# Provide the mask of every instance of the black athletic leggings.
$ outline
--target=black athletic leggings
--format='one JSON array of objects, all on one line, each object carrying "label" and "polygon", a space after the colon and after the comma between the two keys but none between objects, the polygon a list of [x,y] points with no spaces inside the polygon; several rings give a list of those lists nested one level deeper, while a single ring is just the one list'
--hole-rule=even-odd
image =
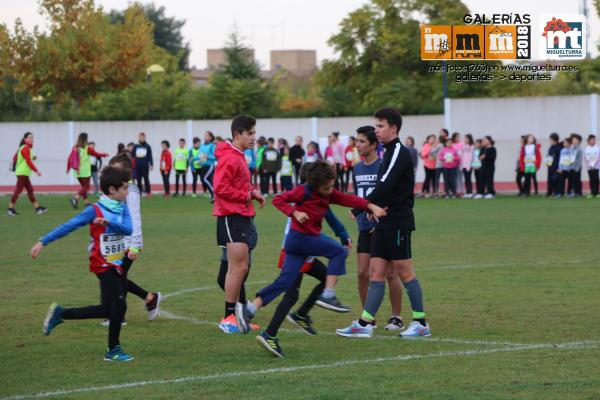
[{"label": "black athletic leggings", "polygon": [[276,336],[279,328],[290,311],[299,298],[299,292],[303,277],[305,274],[313,277],[320,282],[313,289],[302,305],[296,312],[301,316],[306,317],[320,295],[324,291],[327,272],[327,267],[319,260],[315,258],[312,268],[306,272],[300,274],[294,283],[285,293],[277,307],[266,331],[269,336]]},{"label": "black athletic leggings", "polygon": [[472,194],[473,189],[472,178],[472,169],[468,169],[464,168],[462,170],[464,177],[465,186],[466,190],[466,194]]},{"label": "black athletic leggings", "polygon": [[162,180],[163,178],[164,193],[168,195],[169,193],[170,195],[170,181],[169,183],[170,175],[170,171],[168,172],[161,172]]},{"label": "black athletic leggings", "polygon": [[183,196],[184,194],[185,196],[187,187],[186,180],[187,171],[183,170],[176,170],[175,181],[175,193],[178,194],[179,192],[179,180],[181,176],[183,188]]},{"label": "black athletic leggings", "polygon": [[92,306],[64,309],[61,318],[67,320],[102,318],[108,318],[110,322],[108,333],[108,347],[111,349],[120,344],[119,338],[121,329],[121,324],[127,308],[126,299],[127,284],[126,277],[122,276],[113,268],[105,272],[97,275],[100,282],[101,298],[101,304]]},{"label": "black athletic leggings", "polygon": [[422,193],[429,193],[433,188],[434,181],[435,177],[435,169],[429,169],[431,168],[424,167],[425,173],[425,179],[423,183],[422,189]]},{"label": "black athletic leggings", "polygon": [[149,293],[144,289],[139,286],[134,282],[129,279],[128,274],[131,267],[134,261],[125,256],[123,260],[122,267],[126,274],[126,280],[127,286],[126,288],[128,293],[131,293],[139,297],[144,300],[145,300]]}]

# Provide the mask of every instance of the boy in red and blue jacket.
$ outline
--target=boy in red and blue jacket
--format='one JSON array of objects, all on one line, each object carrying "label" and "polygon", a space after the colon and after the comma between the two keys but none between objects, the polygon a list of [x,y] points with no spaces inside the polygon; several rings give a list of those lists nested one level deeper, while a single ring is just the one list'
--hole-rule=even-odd
[{"label": "boy in red and blue jacket", "polygon": [[72,219],[56,228],[38,241],[31,249],[31,256],[35,259],[45,246],[86,225],[90,225],[89,264],[90,272],[95,273],[100,282],[101,296],[101,304],[77,308],[64,308],[55,303],[51,305],[46,317],[43,330],[46,336],[64,320],[77,319],[106,318],[110,320],[108,340],[108,350],[104,357],[105,361],[129,361],[134,359],[121,349],[119,338],[122,320],[126,310],[126,294],[127,290],[126,275],[122,265],[126,248],[125,237],[132,234],[133,229],[129,210],[123,202],[127,198],[130,173],[124,169],[108,166],[102,172],[100,183],[101,189],[104,194],[97,203],[89,207]]}]

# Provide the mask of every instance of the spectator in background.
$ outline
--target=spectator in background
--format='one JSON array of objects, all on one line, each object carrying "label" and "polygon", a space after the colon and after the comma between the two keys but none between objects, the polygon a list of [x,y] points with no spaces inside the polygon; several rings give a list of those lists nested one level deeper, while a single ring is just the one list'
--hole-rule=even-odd
[{"label": "spectator in background", "polygon": [[[136,160],[135,167],[138,179],[137,184],[141,194],[143,192],[142,187],[145,186],[145,191],[147,196],[151,196],[151,190],[149,177],[149,173],[153,168],[153,159],[151,146],[146,141],[146,136],[144,132],[141,132],[138,137],[139,144],[135,145],[133,153]],[[143,180],[144,185],[141,184]]]},{"label": "spectator in background", "polygon": [[422,197],[426,197],[430,194],[433,189],[433,185],[435,177],[435,172],[436,162],[435,158],[430,155],[430,152],[434,145],[435,145],[436,139],[435,135],[429,135],[426,139],[421,148],[420,156],[423,160],[425,174],[425,178],[423,184],[421,193]]},{"label": "spectator in background", "polygon": [[472,166],[474,149],[475,147],[473,138],[471,134],[467,133],[464,137],[463,142],[464,142],[460,155],[460,170],[462,170],[458,172],[463,174],[465,187],[465,193],[464,198],[472,198],[473,194],[472,175]]},{"label": "spectator in background", "polygon": [[559,193],[560,181],[559,163],[561,150],[562,150],[562,143],[560,143],[558,134],[554,132],[549,136],[550,146],[545,161],[546,166],[548,167],[547,190],[546,196],[549,197]]},{"label": "spectator in background", "polygon": [[212,203],[214,200],[213,177],[216,164],[215,150],[216,148],[214,134],[210,131],[206,131],[204,137],[204,142],[200,147],[200,177],[202,186],[205,194],[208,193]]},{"label": "spectator in background", "polygon": [[[91,170],[91,175],[94,186],[94,194],[97,198],[99,195],[99,183],[98,174],[102,167],[102,158],[96,157],[92,155],[90,156]],[[93,149],[95,149],[95,142],[91,141],[93,142],[89,142],[89,146]]]},{"label": "spectator in background", "polygon": [[350,179],[352,179],[353,175],[354,166],[360,161],[360,155],[358,154],[358,150],[356,146],[356,140],[354,137],[350,137],[344,153],[344,165],[345,177],[343,185],[343,191],[347,193],[348,191]]},{"label": "spectator in background", "polygon": [[291,147],[289,156],[292,163],[294,176],[294,184],[297,185],[299,184],[299,177],[301,166],[302,166],[305,154],[305,150],[303,148],[303,140],[302,136],[296,136],[294,146]]},{"label": "spectator in background", "polygon": [[284,153],[283,152],[283,147],[287,145],[287,140],[283,138],[279,138],[277,141],[277,149],[280,154]]},{"label": "spectator in background", "polygon": [[292,161],[290,157],[290,149],[288,144],[286,143],[282,149],[281,157],[281,169],[280,176],[281,190],[282,192],[292,190],[293,188],[293,166]]},{"label": "spectator in background", "polygon": [[570,137],[563,140],[563,146],[560,153],[558,173],[560,174],[560,180],[559,189],[555,196],[556,197],[560,197],[566,194],[572,198],[573,182],[574,173],[573,175],[574,153],[572,147],[572,141]]},{"label": "spectator in background", "polygon": [[439,135],[444,137],[444,139],[448,139],[449,137],[449,131],[447,129],[443,128],[442,128],[439,133]]},{"label": "spectator in background", "polygon": [[91,175],[91,163],[90,156],[94,156],[99,158],[108,157],[107,153],[97,153],[94,148],[89,146],[87,133],[83,132],[79,134],[76,144],[73,148],[69,157],[67,168],[67,173],[70,169],[73,170],[80,184],[80,190],[71,198],[70,202],[73,208],[78,208],[78,203],[81,197],[83,198],[86,206],[90,204],[88,197]]},{"label": "spectator in background", "polygon": [[127,144],[127,151],[132,159],[132,180],[135,184],[137,182],[138,174],[137,176],[136,163],[136,159],[134,153],[135,143],[131,142]]},{"label": "spectator in background", "polygon": [[170,142],[164,139],[161,143],[162,150],[161,154],[160,167],[161,176],[163,181],[164,192],[163,197],[166,198],[170,197],[170,175],[172,168],[172,162],[173,164],[172,156],[170,150]]},{"label": "spectator in background", "polygon": [[584,152],[589,179],[590,187],[590,194],[588,198],[594,197],[598,197],[599,193],[599,187],[600,183],[599,179],[600,159],[600,148],[597,143],[595,135],[589,135],[587,141],[587,145]]},{"label": "spectator in background", "polygon": [[277,194],[277,175],[281,168],[281,155],[275,147],[275,142],[273,138],[269,138],[267,142],[267,147],[264,151],[263,158],[263,170],[265,171],[267,184],[266,187],[267,193],[268,195],[269,183],[272,182],[273,188],[273,195]]},{"label": "spectator in background", "polygon": [[184,197],[186,194],[187,185],[186,181],[187,175],[187,170],[189,162],[188,155],[189,157],[189,152],[186,148],[186,140],[182,137],[179,141],[179,148],[175,149],[174,160],[174,165],[176,182],[175,187],[176,190],[174,196],[176,198],[179,194],[179,182],[181,177],[183,187],[182,194]]},{"label": "spectator in background", "polygon": [[517,155],[515,169],[515,181],[517,185],[518,191],[518,196],[522,196],[523,194],[524,173],[521,168],[520,164],[520,160],[523,149],[526,143],[526,135],[522,135],[520,138],[520,142],[519,146],[517,150]]},{"label": "spectator in background", "polygon": [[430,157],[433,157],[436,163],[435,166],[435,171],[433,185],[433,197],[438,197],[440,179],[443,170],[442,163],[439,157],[439,154],[443,147],[443,143],[445,143],[448,137],[440,134],[438,141],[434,145],[430,151]]},{"label": "spectator in background", "polygon": [[574,133],[571,135],[573,158],[572,179],[573,189],[575,197],[582,197],[582,183],[581,176],[583,160],[583,152],[581,148],[582,137],[578,134]]},{"label": "spectator in background", "polygon": [[321,155],[318,143],[311,141],[307,146],[306,163],[309,163],[314,162],[318,160],[322,160],[322,155]]},{"label": "spectator in background", "polygon": [[482,180],[481,192],[474,198],[480,198],[491,199],[495,198],[494,179],[495,169],[495,165],[497,154],[494,144],[495,144],[491,136],[485,136],[482,142],[482,149],[479,157],[482,163],[480,175]]},{"label": "spectator in background", "polygon": [[328,137],[329,146],[326,149],[325,155],[325,159],[333,165],[335,166],[337,177],[335,183],[335,190],[342,190],[344,186],[343,164],[342,164],[344,157],[344,147],[339,138],[340,132],[332,132]]},{"label": "spectator in background", "polygon": [[[535,137],[531,134],[528,134],[525,139],[525,143],[522,148],[519,160],[519,169],[523,174],[525,178],[521,193],[518,195],[525,196],[530,196],[531,188],[531,181],[537,182],[535,177],[537,172],[541,165],[541,145],[536,143]],[[537,185],[535,185],[535,194],[538,195]]]},{"label": "spectator in background", "polygon": [[419,152],[418,151],[415,147],[415,142],[413,137],[411,136],[407,136],[405,140],[405,145],[409,151],[410,153],[413,164],[413,168],[415,172],[415,177],[418,165]]},{"label": "spectator in background", "polygon": [[34,194],[34,190],[29,177],[33,171],[40,177],[41,173],[35,165],[36,156],[33,152],[34,137],[32,132],[26,132],[23,136],[16,153],[13,157],[11,170],[15,172],[17,180],[16,186],[7,208],[7,216],[16,216],[20,214],[15,210],[15,205],[19,196],[23,189],[26,189],[29,200],[34,206],[36,215],[41,215],[47,211],[47,207],[42,207],[37,201]]},{"label": "spectator in background", "polygon": [[116,153],[117,155],[125,151],[126,151],[125,145],[122,143],[118,143],[117,148],[117,153]]},{"label": "spectator in background", "polygon": [[452,146],[456,152],[459,157],[459,161],[456,167],[455,176],[456,181],[455,184],[456,191],[458,195],[463,195],[465,192],[463,176],[460,166],[460,158],[464,144],[462,142],[460,133],[454,132],[451,138]]},{"label": "spectator in background", "polygon": [[443,171],[445,194],[445,198],[455,198],[457,195],[455,174],[456,174],[460,160],[460,158],[453,146],[452,140],[441,138],[441,141],[444,146],[437,157],[441,160]]},{"label": "spectator in background", "polygon": [[[471,165],[473,169],[476,186],[476,190],[477,194],[482,193],[484,189],[482,188],[483,182],[481,178],[481,165],[482,165],[480,157],[482,149],[482,139],[477,139],[474,146],[473,153],[473,157]],[[473,197],[477,198],[476,195]]]},{"label": "spectator in background", "polygon": [[245,149],[244,152],[246,162],[250,171],[251,179],[252,184],[254,188],[256,188],[257,182],[256,157],[256,153],[255,149]]},{"label": "spectator in background", "polygon": [[256,155],[257,161],[257,170],[259,175],[260,181],[261,194],[264,196],[267,196],[269,192],[269,184],[268,177],[264,168],[264,152],[267,146],[267,142],[265,136],[260,136],[257,141],[257,151]]},{"label": "spectator in background", "polygon": [[199,177],[201,164],[200,157],[200,147],[201,141],[199,137],[193,137],[193,146],[189,150],[188,158],[189,162],[190,169],[192,174],[192,198],[196,198],[198,175]]}]

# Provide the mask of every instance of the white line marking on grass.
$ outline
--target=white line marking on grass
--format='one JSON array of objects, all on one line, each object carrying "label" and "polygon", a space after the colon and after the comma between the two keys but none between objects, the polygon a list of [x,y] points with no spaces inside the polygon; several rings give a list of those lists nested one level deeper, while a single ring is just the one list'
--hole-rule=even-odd
[{"label": "white line marking on grass", "polygon": [[556,261],[518,261],[498,263],[478,264],[451,265],[431,266],[429,267],[425,266],[419,269],[417,265],[417,270],[427,271],[454,269],[488,268],[505,267],[523,265],[529,267],[552,266],[561,267],[559,266],[579,264],[595,261],[591,259],[586,259],[584,260]]},{"label": "white line marking on grass", "polygon": [[[184,289],[171,293],[163,295],[162,294],[162,299],[168,299],[168,298],[180,295],[194,292],[205,291],[216,289],[220,288],[219,287],[218,285],[212,285],[210,286]],[[255,285],[268,283],[268,281],[257,281],[253,282],[247,282],[246,285]]]},{"label": "white line marking on grass", "polygon": [[61,390],[41,392],[36,394],[17,395],[3,398],[2,400],[26,400],[70,395],[74,394],[93,393],[154,385],[163,385],[223,379],[237,377],[242,377],[301,371],[350,366],[394,361],[399,362],[437,358],[471,356],[545,349],[586,349],[599,348],[600,346],[581,342],[554,344],[537,344],[514,347],[508,347],[448,352],[440,352],[421,355],[417,354],[367,359],[353,359],[324,364],[313,364],[309,365],[252,370],[238,371],[205,375],[188,376],[179,378],[158,380],[138,381],[126,383]]},{"label": "white line marking on grass", "polygon": [[[556,344],[550,343],[538,343],[534,344],[528,343],[519,343],[507,341],[489,341],[473,339],[467,339],[447,337],[428,337],[418,340],[421,342],[434,342],[451,343],[468,345],[511,346],[515,347],[535,345],[544,345],[553,346]],[[213,321],[201,320],[195,318],[178,315],[162,309],[160,311],[160,316],[168,319],[179,320],[198,325],[218,326],[218,323]],[[395,334],[390,336],[376,335],[369,339],[384,340],[409,340],[400,338]],[[287,333],[306,335],[304,333],[296,329],[288,329],[282,328],[278,330]],[[318,336],[333,336],[338,337],[338,335],[332,332],[319,332]],[[587,341],[574,342],[578,344],[600,344],[600,341]],[[340,339],[343,340],[350,340],[348,339]]]}]

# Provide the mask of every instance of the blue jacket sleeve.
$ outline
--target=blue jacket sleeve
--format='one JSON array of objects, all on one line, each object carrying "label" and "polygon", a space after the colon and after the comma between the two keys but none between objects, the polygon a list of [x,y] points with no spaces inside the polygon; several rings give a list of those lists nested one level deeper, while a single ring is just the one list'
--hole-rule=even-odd
[{"label": "blue jacket sleeve", "polygon": [[[122,219],[122,223],[117,223],[109,220],[108,226],[113,232],[121,234],[128,236],[132,234],[133,230],[133,226],[131,217],[128,206],[123,204]],[[92,208],[91,206],[87,208]]]},{"label": "blue jacket sleeve", "polygon": [[209,148],[208,156],[207,159],[210,163],[214,163],[216,161],[215,154],[215,147],[216,147],[213,143]]},{"label": "blue jacket sleeve", "polygon": [[345,241],[349,238],[349,235],[343,224],[339,220],[332,211],[329,207],[325,215],[326,221],[331,228],[334,232],[336,236]]},{"label": "blue jacket sleeve", "polygon": [[40,239],[40,240],[45,246],[52,242],[62,238],[74,231],[80,228],[93,222],[96,216],[94,207],[86,207],[82,212],[67,222],[59,226]]}]

